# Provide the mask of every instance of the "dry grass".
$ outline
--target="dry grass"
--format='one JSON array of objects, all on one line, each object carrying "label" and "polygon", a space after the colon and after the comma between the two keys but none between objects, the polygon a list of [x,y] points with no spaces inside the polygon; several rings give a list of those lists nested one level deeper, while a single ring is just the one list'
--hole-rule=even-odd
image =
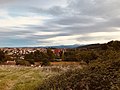
[{"label": "dry grass", "polygon": [[56,72],[52,72],[49,70],[43,68],[35,67],[34,68],[32,67],[16,66],[6,66],[2,65],[1,67],[0,65],[0,90],[34,90],[38,85],[40,83],[45,79],[55,74],[56,74]]},{"label": "dry grass", "polygon": [[62,65],[64,66],[67,65],[65,66],[70,65],[80,65],[80,62],[51,62],[51,65]]},{"label": "dry grass", "polygon": [[52,66],[40,67],[28,67],[22,66],[6,65],[1,65],[0,68],[0,90],[35,90],[40,84],[41,83],[46,79],[50,77],[58,74],[62,72],[64,72],[70,69],[81,68],[81,64],[80,66],[79,63],[75,62],[52,62]]}]

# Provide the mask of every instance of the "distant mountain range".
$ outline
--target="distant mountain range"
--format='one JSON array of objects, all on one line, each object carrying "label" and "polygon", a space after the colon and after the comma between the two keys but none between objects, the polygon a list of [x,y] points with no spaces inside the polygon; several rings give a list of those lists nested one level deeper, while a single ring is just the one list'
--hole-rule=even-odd
[{"label": "distant mountain range", "polygon": [[[64,45],[52,46],[42,46],[38,47],[40,46],[36,47],[3,47],[4,48],[76,48],[80,46],[84,46],[82,45],[75,44],[73,45]],[[2,48],[2,47],[1,47],[1,48]]]},{"label": "distant mountain range", "polygon": [[114,40],[116,41],[111,41],[107,43],[100,44],[98,43],[94,44],[82,45],[77,44],[71,45],[67,45],[53,46],[47,48],[73,48],[86,49],[84,48],[91,49],[96,49],[110,46],[115,47],[119,47],[120,49],[119,45],[120,47],[120,41]]},{"label": "distant mountain range", "polygon": [[[82,44],[83,45],[78,44],[70,45],[65,45],[51,46],[44,46],[38,47],[40,46],[36,47],[15,47],[18,48],[68,48],[68,49],[72,48],[76,48],[85,49],[85,48],[90,49],[100,48],[107,45],[108,46],[112,45],[113,46],[118,46],[116,47],[120,46],[120,41],[114,40],[116,41],[111,41],[107,43],[99,44],[100,43],[94,44],[90,44],[86,45]],[[6,48],[8,48],[7,46]],[[13,48],[12,46],[11,48]]]},{"label": "distant mountain range", "polygon": [[44,48],[76,48],[80,46],[84,46],[82,45],[75,44],[73,45],[65,45],[53,46],[47,46]]}]

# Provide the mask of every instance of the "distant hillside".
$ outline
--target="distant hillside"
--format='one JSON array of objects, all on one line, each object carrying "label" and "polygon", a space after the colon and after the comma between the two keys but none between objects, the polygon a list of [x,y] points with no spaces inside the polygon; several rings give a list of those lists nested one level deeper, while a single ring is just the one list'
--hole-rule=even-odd
[{"label": "distant hillside", "polygon": [[82,49],[88,48],[86,49],[93,49],[101,47],[102,44],[89,44],[91,45],[87,45],[76,47]]},{"label": "distant hillside", "polygon": [[79,49],[105,49],[103,50],[107,49],[111,49],[120,50],[120,41],[115,40],[117,41],[111,41],[107,43],[101,44],[97,43],[99,44],[93,44],[81,46],[77,47]]},{"label": "distant hillside", "polygon": [[76,48],[80,46],[81,45],[75,44],[73,45],[66,45],[54,46],[49,46],[51,47],[48,46],[47,48]]}]

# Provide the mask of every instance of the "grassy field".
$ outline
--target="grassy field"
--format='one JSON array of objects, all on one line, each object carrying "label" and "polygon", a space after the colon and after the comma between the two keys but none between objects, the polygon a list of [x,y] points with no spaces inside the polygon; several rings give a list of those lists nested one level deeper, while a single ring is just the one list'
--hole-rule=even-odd
[{"label": "grassy field", "polygon": [[54,75],[60,74],[60,73],[69,70],[67,69],[72,69],[74,66],[74,68],[77,67],[78,69],[78,65],[75,64],[75,67],[73,64],[72,66],[68,64],[67,66],[63,66],[63,63],[62,63],[58,65],[58,63],[55,63],[55,66],[43,67],[32,67],[18,66],[2,65],[0,65],[0,90],[35,90],[35,88],[39,86],[43,81],[44,80]]},{"label": "grassy field", "polygon": [[54,68],[50,70],[49,68],[33,67],[16,66],[6,66],[2,65],[1,67],[0,65],[0,90],[34,90],[38,85],[39,84],[45,79],[53,75],[58,73],[58,72],[54,70]]},{"label": "grassy field", "polygon": [[80,62],[69,62],[71,61],[67,62],[64,61],[60,62],[51,62],[51,65],[63,66],[67,66],[70,65],[68,66],[72,65],[73,66],[80,65]]}]

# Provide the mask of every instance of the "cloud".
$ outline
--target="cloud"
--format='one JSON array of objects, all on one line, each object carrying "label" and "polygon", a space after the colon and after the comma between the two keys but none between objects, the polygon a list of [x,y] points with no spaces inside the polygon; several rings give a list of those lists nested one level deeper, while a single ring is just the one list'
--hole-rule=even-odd
[{"label": "cloud", "polygon": [[119,13],[120,8],[119,10],[120,1],[118,0],[71,0],[70,4],[69,5],[70,8],[75,10],[75,11],[79,12],[84,15],[94,15],[95,16],[106,17],[116,15],[118,15],[120,12]]},{"label": "cloud", "polygon": [[120,32],[119,33],[120,23],[120,1],[118,0],[58,0],[48,0],[47,2],[44,0],[28,0],[30,1],[22,0],[11,0],[13,1],[7,0],[2,0],[0,1],[1,5],[5,4],[3,5],[5,6],[0,9],[0,35],[1,39],[0,40],[2,43],[0,46],[5,45],[11,46],[15,44],[14,42],[18,40],[20,41],[16,42],[16,46],[34,46],[51,45],[72,44],[83,44],[96,43],[100,42],[101,43],[106,42],[112,40],[116,40],[114,39],[120,40],[119,36]]},{"label": "cloud", "polygon": [[7,4],[5,3],[11,3],[17,1],[15,0],[0,0],[0,4],[5,4],[3,3]]},{"label": "cloud", "polygon": [[43,22],[43,20],[47,19],[51,19],[48,17],[44,16],[40,16],[34,15],[26,17],[20,16],[16,17],[12,17],[7,14],[9,13],[3,12],[0,14],[1,17],[3,17],[4,14],[4,18],[2,18],[0,20],[0,27],[13,27],[17,26],[15,27],[19,26],[18,27],[26,25],[34,25],[35,24],[36,25],[44,23]]},{"label": "cloud", "polygon": [[88,44],[92,43],[90,44],[95,43],[105,43],[111,40],[120,40],[119,34],[120,36],[120,31],[115,31],[117,32],[108,32],[110,33],[106,32],[98,32],[86,34],[81,37],[77,38],[78,41],[82,44],[82,43],[87,44]]}]

